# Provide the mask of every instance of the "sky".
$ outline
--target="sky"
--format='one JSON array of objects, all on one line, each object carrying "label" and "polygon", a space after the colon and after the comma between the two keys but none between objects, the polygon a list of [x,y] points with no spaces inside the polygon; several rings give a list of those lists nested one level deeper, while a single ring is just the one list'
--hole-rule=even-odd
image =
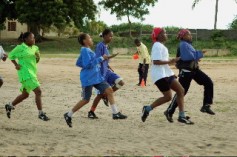
[{"label": "sky", "polygon": [[[145,16],[145,20],[143,21],[137,19],[131,18],[131,22],[141,22],[144,24],[150,24],[156,27],[161,27],[172,26],[184,28],[195,29],[214,29],[215,3],[216,0],[201,0],[196,7],[192,9],[193,0],[159,0],[154,7],[149,7],[150,14]],[[228,26],[233,20],[237,15],[237,3],[233,0],[219,0],[219,5],[217,25],[217,29],[228,29]],[[127,18],[123,17],[121,21],[117,20],[116,15],[111,14],[110,11],[106,11],[103,9],[101,9],[100,15],[97,19],[105,22],[109,26],[116,24],[127,23]],[[101,0],[94,0],[96,4]]]}]

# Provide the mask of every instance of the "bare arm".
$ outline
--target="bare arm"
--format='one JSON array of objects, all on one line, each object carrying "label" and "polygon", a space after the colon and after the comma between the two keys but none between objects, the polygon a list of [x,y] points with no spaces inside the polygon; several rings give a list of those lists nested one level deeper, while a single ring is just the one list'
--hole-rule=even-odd
[{"label": "bare arm", "polygon": [[108,68],[113,72],[115,71],[108,65]]},{"label": "bare arm", "polygon": [[3,53],[3,58],[1,59],[5,62],[8,56],[6,53]]},{"label": "bare arm", "polygon": [[180,58],[181,57],[176,57],[178,58],[171,59],[168,61],[154,60],[153,59],[153,64],[158,65],[172,64],[173,64],[179,60]]},{"label": "bare arm", "polygon": [[40,53],[38,51],[37,53],[35,53],[36,58],[36,62],[37,64],[40,60]]},{"label": "bare arm", "polygon": [[137,50],[134,54],[139,54]]},{"label": "bare arm", "polygon": [[20,70],[20,66],[15,60],[11,60],[11,61],[15,66],[16,70]]},{"label": "bare arm", "polygon": [[143,65],[147,64],[146,63],[146,59],[143,60]]},{"label": "bare arm", "polygon": [[108,58],[110,59],[115,57],[120,53],[115,53],[117,54],[110,55]]}]

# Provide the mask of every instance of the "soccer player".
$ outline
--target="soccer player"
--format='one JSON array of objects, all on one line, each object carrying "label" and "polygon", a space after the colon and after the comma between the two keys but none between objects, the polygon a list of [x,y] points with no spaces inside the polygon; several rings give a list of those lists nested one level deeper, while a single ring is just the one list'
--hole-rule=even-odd
[{"label": "soccer player", "polygon": [[[216,115],[214,114],[216,113],[211,110],[211,105],[213,102],[213,83],[210,77],[205,74],[199,67],[198,62],[204,55],[205,51],[198,51],[193,48],[192,43],[192,36],[189,30],[187,29],[184,29],[180,30],[177,37],[180,41],[179,48],[178,46],[177,52],[177,56],[181,58],[177,65],[176,66],[179,70],[179,81],[180,83],[183,87],[185,91],[185,95],[188,91],[192,80],[193,80],[200,85],[204,86],[204,96],[203,103],[202,107],[200,111],[212,115]],[[166,115],[167,119],[169,122],[173,122],[173,121],[172,117],[174,113],[177,106],[177,96],[175,95],[171,103],[167,109],[164,113]]]},{"label": "soccer player", "polygon": [[21,94],[18,96],[11,102],[5,105],[5,108],[9,119],[11,116],[11,112],[16,106],[17,105],[28,97],[32,90],[35,94],[35,100],[39,113],[38,118],[44,121],[48,121],[49,119],[43,111],[42,108],[42,103],[41,96],[42,92],[40,88],[40,84],[37,77],[37,63],[38,63],[40,59],[39,48],[35,45],[35,41],[34,34],[30,32],[27,32],[23,34],[23,40],[24,42],[20,45],[16,46],[9,54],[9,58],[12,62],[17,70],[19,82],[22,84],[21,89],[20,87]]},{"label": "soccer player", "polygon": [[172,93],[171,89],[175,91],[177,95],[177,101],[179,108],[179,114],[178,121],[185,124],[193,124],[193,122],[189,120],[189,118],[185,116],[184,109],[184,90],[180,83],[176,80],[174,73],[169,66],[169,64],[173,64],[179,60],[179,58],[175,58],[170,60],[169,57],[168,49],[166,48],[164,44],[167,40],[167,36],[165,30],[161,28],[155,28],[153,29],[152,38],[154,43],[153,43],[151,55],[152,64],[151,69],[151,77],[154,84],[156,85],[163,95],[163,97],[161,97],[156,100],[150,105],[145,106],[143,107],[141,121],[145,122],[151,111],[155,108],[171,100],[172,98]]},{"label": "soccer player", "polygon": [[[113,91],[114,92],[121,88],[124,84],[124,82],[122,78],[114,72],[110,66],[109,65],[109,60],[105,60],[100,63],[100,70],[102,75],[105,79],[106,82],[112,87]],[[116,56],[117,56],[117,54],[111,55],[111,57],[108,49],[109,44],[112,40],[113,36],[113,32],[109,29],[105,29],[102,33],[101,36],[103,39],[103,41],[98,43],[96,46],[96,50],[95,51],[96,57],[101,57],[104,55],[110,56],[110,58],[110,59]],[[95,115],[95,111],[101,99],[103,99],[104,102],[107,107],[108,105],[108,100],[106,95],[97,91],[97,95],[93,102],[93,103],[89,112],[88,113],[88,118],[95,119],[99,118]]]},{"label": "soccer player", "polygon": [[77,66],[82,68],[80,74],[80,78],[82,86],[82,100],[81,100],[68,112],[64,114],[64,117],[66,122],[69,127],[72,127],[72,117],[75,112],[88,103],[89,103],[92,93],[93,86],[94,87],[101,92],[99,93],[104,93],[106,94],[112,110],[112,118],[115,119],[126,119],[127,117],[118,111],[117,106],[116,106],[113,94],[113,90],[109,85],[108,83],[104,81],[104,77],[102,75],[99,67],[101,62],[109,59],[109,56],[105,54],[104,55],[100,57],[96,57],[95,53],[89,48],[93,46],[93,43],[92,38],[87,34],[83,33],[78,36],[78,41],[81,45],[80,55],[76,63]]}]

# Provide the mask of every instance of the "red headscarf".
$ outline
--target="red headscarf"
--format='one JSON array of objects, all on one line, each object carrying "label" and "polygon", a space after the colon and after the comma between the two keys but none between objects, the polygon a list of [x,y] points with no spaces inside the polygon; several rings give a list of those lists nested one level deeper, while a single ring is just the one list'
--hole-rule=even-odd
[{"label": "red headscarf", "polygon": [[177,40],[178,38],[179,40],[183,38],[188,32],[189,34],[189,30],[187,29],[181,29],[178,34],[177,36]]},{"label": "red headscarf", "polygon": [[155,27],[152,32],[152,41],[155,42],[157,41],[157,38],[159,34],[163,31],[163,28]]}]

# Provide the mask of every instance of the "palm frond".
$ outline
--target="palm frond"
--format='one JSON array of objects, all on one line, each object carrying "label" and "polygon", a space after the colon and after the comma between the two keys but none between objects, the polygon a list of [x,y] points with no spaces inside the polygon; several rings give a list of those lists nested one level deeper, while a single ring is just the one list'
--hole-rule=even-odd
[{"label": "palm frond", "polygon": [[[192,9],[196,8],[194,7],[202,0],[194,0],[193,4],[192,5]],[[236,1],[237,1],[237,0],[234,0]]]}]

